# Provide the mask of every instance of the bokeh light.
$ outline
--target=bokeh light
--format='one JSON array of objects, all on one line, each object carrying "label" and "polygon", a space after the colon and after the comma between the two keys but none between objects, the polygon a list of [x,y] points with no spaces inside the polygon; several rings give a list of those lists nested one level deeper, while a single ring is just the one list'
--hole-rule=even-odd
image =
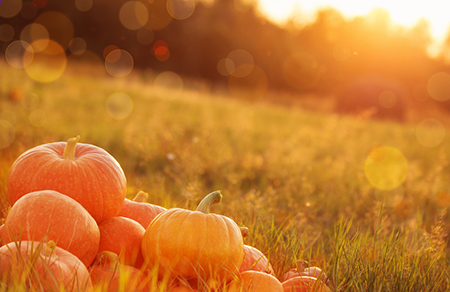
[{"label": "bokeh light", "polygon": [[166,71],[161,73],[155,78],[154,83],[155,92],[160,96],[171,97],[175,98],[181,96],[183,92],[184,88],[184,83],[181,77],[177,73],[170,71]]},{"label": "bokeh light", "polygon": [[139,29],[136,34],[137,41],[142,45],[147,46],[145,45],[149,45],[154,41],[155,35],[153,31],[144,27],[140,29]]},{"label": "bokeh light", "polygon": [[316,87],[320,79],[321,75],[320,67],[316,59],[313,55],[304,52],[300,52],[286,58],[283,64],[283,74],[286,81],[290,86],[296,89],[302,90],[309,89]]},{"label": "bokeh light", "polygon": [[438,101],[445,101],[449,99],[450,99],[450,74],[446,72],[440,72],[431,76],[428,81],[427,86],[428,92],[430,96],[434,99]]},{"label": "bokeh light", "polygon": [[32,126],[37,127],[42,127],[46,124],[47,120],[47,117],[46,112],[40,109],[35,109],[37,110],[33,110],[29,115],[29,121]]},{"label": "bokeh light", "polygon": [[123,26],[130,30],[137,30],[143,27],[147,23],[149,16],[148,10],[146,6],[142,2],[138,1],[126,1],[122,6],[119,12],[119,19]]},{"label": "bokeh light", "polygon": [[26,42],[22,41],[13,41],[7,48],[5,53],[5,57],[7,61],[12,67],[17,68],[24,68],[30,65],[33,60],[34,56],[34,51],[31,45]]},{"label": "bokeh light", "polygon": [[6,1],[8,0],[3,0],[3,3],[0,4],[0,17],[7,18],[11,18],[15,16],[19,13],[22,8],[23,2],[22,0],[14,0]]},{"label": "bokeh light", "polygon": [[47,0],[32,0],[33,5],[37,7],[38,8],[44,8],[46,6],[47,2]]},{"label": "bokeh light", "polygon": [[405,246],[409,252],[415,253],[428,249],[430,246],[429,237],[427,234],[425,230],[419,228],[417,229],[409,230],[407,234],[405,236]]},{"label": "bokeh light", "polygon": [[381,92],[378,98],[379,103],[382,107],[387,108],[391,108],[395,105],[397,101],[397,97],[395,93],[389,90],[386,90]]},{"label": "bokeh light", "polygon": [[333,49],[333,57],[338,61],[344,62],[345,61],[349,59],[352,54],[348,47],[347,46],[342,44],[337,44]]},{"label": "bokeh light", "polygon": [[234,97],[242,99],[250,100],[254,101],[259,100],[264,97],[267,92],[268,88],[268,81],[267,77],[265,73],[259,66],[255,66],[250,74],[244,77],[240,77],[230,76],[228,84],[230,92]]},{"label": "bokeh light", "polygon": [[112,51],[120,49],[119,48],[119,47],[115,45],[109,45],[105,47],[103,51],[103,58],[106,59],[107,57]]},{"label": "bokeh light", "polygon": [[132,70],[134,65],[134,61],[131,55],[127,51],[120,49],[116,49],[109,53],[105,61],[105,67],[109,74],[115,77],[124,77],[128,75]]},{"label": "bokeh light", "polygon": [[407,216],[411,213],[412,207],[411,203],[407,200],[403,198],[394,203],[393,210],[394,214],[400,218],[404,218]]},{"label": "bokeh light", "polygon": [[67,16],[60,12],[53,11],[49,11],[41,14],[36,18],[35,22],[44,26],[47,30],[51,39],[59,44],[63,49],[67,49],[71,40],[73,39],[74,35],[74,29],[73,25],[71,21]]},{"label": "bokeh light", "polygon": [[168,0],[167,3],[167,10],[170,15],[174,18],[179,20],[183,20],[188,18],[189,17],[193,14],[195,8],[195,4],[194,0]]},{"label": "bokeh light", "polygon": [[232,51],[227,57],[226,62],[226,67],[231,76],[238,77],[244,77],[251,73],[253,69],[254,65],[254,60],[252,55],[248,51],[241,49]]},{"label": "bokeh light", "polygon": [[25,93],[24,89],[18,86],[14,87],[10,90],[10,97],[13,101],[20,102],[25,97]]},{"label": "bokeh light", "polygon": [[14,142],[15,136],[15,130],[12,124],[6,120],[0,119],[0,149],[4,149],[8,147]]},{"label": "bokeh light", "polygon": [[413,98],[417,101],[424,101],[428,100],[430,96],[429,95],[427,90],[427,86],[424,84],[418,84],[414,86],[412,90],[412,94]]},{"label": "bokeh light", "polygon": [[446,135],[446,130],[444,125],[438,120],[433,118],[429,118],[422,121],[417,125],[415,132],[418,142],[422,145],[426,147],[435,147],[442,143]]},{"label": "bokeh light", "polygon": [[86,42],[83,38],[79,37],[76,37],[70,41],[69,45],[69,49],[71,53],[75,55],[79,55],[83,54],[86,50],[87,46]]},{"label": "bokeh light", "polygon": [[436,202],[442,207],[446,207],[450,205],[450,194],[448,192],[444,191],[437,193],[435,200],[436,198]]},{"label": "bokeh light", "polygon": [[65,70],[67,63],[67,59],[64,48],[60,44],[52,40],[42,39],[36,41],[31,44],[32,47],[42,48],[44,43],[48,43],[47,44],[44,49],[34,54],[34,58],[32,63],[28,66],[25,69],[29,77],[30,77],[36,81],[46,83],[54,81],[61,77]]},{"label": "bokeh light", "polygon": [[[31,23],[23,28],[20,35],[20,39],[30,44],[34,43],[33,48],[34,52],[38,52],[42,51],[47,47],[49,40],[49,33],[47,29],[42,25],[37,23]],[[39,43],[35,41],[40,40]]]},{"label": "bokeh light", "polygon": [[13,111],[9,110],[5,110],[1,112],[0,113],[0,120],[4,120],[8,122],[12,125],[15,125],[17,122],[17,116]]},{"label": "bokeh light", "polygon": [[166,61],[170,56],[170,52],[168,46],[166,42],[161,40],[157,40],[153,45],[153,51],[157,60],[162,61]]},{"label": "bokeh light", "polygon": [[102,58],[93,52],[86,50],[82,54],[78,55],[71,54],[68,58],[67,67],[67,71],[74,72],[83,76],[93,76],[100,77],[106,75],[106,71],[104,67]]},{"label": "bokeh light", "polygon": [[34,93],[30,92],[26,92],[25,96],[21,101],[22,106],[27,109],[29,110],[33,110],[37,109],[40,103],[40,99],[38,95]]},{"label": "bokeh light", "polygon": [[133,110],[133,102],[131,98],[128,94],[122,92],[118,92],[110,95],[107,99],[105,104],[105,108],[107,112],[111,117],[115,119],[120,120],[127,118]]},{"label": "bokeh light", "polygon": [[383,190],[390,190],[395,188],[402,184],[406,180],[408,172],[408,163],[402,152],[395,148],[391,147],[380,146],[373,149],[368,156],[365,162],[364,168],[366,177],[373,187]]},{"label": "bokeh light", "polygon": [[38,12],[38,8],[31,2],[24,2],[21,10],[20,13],[25,19],[31,19],[35,18]]},{"label": "bokeh light", "polygon": [[75,5],[78,10],[82,12],[84,12],[88,11],[92,8],[93,4],[93,0],[75,0]]},{"label": "bokeh light", "polygon": [[170,24],[173,19],[171,15],[168,13],[166,5],[166,1],[159,1],[149,0],[147,4],[148,5],[149,17],[147,22],[145,26],[147,29],[154,30],[159,30],[165,27]]},{"label": "bokeh light", "polygon": [[14,28],[11,25],[7,24],[4,24],[0,25],[0,41],[4,42],[8,42],[13,39],[15,32]]},{"label": "bokeh light", "polygon": [[225,76],[229,76],[230,74],[227,69],[226,66],[226,58],[223,58],[219,60],[217,64],[217,71],[218,71],[220,75]]}]

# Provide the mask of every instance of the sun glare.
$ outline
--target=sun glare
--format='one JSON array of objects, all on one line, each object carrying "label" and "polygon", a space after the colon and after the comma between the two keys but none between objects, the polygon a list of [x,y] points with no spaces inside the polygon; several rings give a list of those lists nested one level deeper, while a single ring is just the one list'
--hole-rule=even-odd
[{"label": "sun glare", "polygon": [[[442,8],[442,0],[416,1],[416,2],[404,0],[369,0],[365,1],[343,0],[270,0],[259,0],[259,8],[261,12],[274,21],[282,24],[295,15],[296,20],[304,21],[306,23],[313,21],[315,13],[319,9],[327,7],[333,7],[339,10],[347,18],[366,15],[375,9],[380,8],[388,11],[393,22],[407,27],[416,24],[420,19],[424,19],[429,22],[432,37],[438,42],[442,42],[448,33],[450,24],[450,19],[446,10]],[[301,13],[300,17],[294,14]]]}]

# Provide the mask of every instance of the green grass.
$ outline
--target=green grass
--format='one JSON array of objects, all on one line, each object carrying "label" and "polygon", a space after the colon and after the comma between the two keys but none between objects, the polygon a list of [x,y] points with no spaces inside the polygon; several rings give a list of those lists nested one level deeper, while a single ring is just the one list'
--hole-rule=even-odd
[{"label": "green grass", "polygon": [[[55,82],[43,84],[32,81],[23,70],[11,68],[0,61],[0,117],[14,127],[16,137],[10,147],[0,150],[0,208],[6,213],[8,209],[6,183],[8,170],[16,158],[25,150],[43,143],[63,141],[80,134],[81,142],[100,146],[113,155],[122,166],[128,181],[127,197],[133,197],[139,189],[149,193],[149,202],[169,208],[176,207],[194,209],[203,196],[214,190],[221,190],[224,197],[222,203],[213,207],[212,212],[227,215],[251,230],[244,243],[257,247],[267,255],[279,279],[294,266],[297,259],[306,259],[311,265],[321,267],[330,278],[331,287],[339,291],[444,291],[450,289],[449,273],[450,259],[446,233],[450,216],[447,205],[439,205],[435,196],[450,187],[450,142],[447,136],[439,146],[428,148],[421,145],[416,138],[415,123],[398,124],[303,110],[301,107],[290,108],[262,100],[250,102],[237,100],[213,91],[185,87],[181,97],[169,88],[163,90],[153,87],[153,80],[137,73],[122,79],[67,73]],[[374,144],[397,148],[408,162],[407,179],[394,190],[378,190],[366,178],[364,164]],[[134,109],[130,116],[122,120],[113,119],[105,110],[105,101],[114,92],[125,92],[133,99]],[[8,97],[13,86],[22,86],[26,94],[24,102],[15,102]],[[33,116],[36,110],[44,111],[46,118],[42,126],[33,126]],[[40,101],[35,107],[26,103],[33,92]],[[435,129],[428,129],[432,136]]]}]

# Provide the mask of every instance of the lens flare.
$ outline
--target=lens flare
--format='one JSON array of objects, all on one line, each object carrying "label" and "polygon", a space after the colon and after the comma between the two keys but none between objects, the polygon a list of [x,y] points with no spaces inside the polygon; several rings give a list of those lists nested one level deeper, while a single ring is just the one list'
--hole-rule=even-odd
[{"label": "lens flare", "polygon": [[[42,25],[37,23],[33,23],[24,27],[21,32],[20,37],[21,40],[31,44],[34,43],[34,44],[33,48],[35,52],[39,52],[43,50],[47,47],[49,40],[49,33],[47,29]],[[40,40],[40,43],[35,41]]]},{"label": "lens flare", "polygon": [[4,149],[8,147],[14,142],[15,136],[15,130],[12,124],[6,120],[0,119],[0,149]]},{"label": "lens flare", "polygon": [[238,77],[244,77],[251,73],[253,69],[254,65],[254,60],[252,55],[248,51],[241,49],[232,51],[227,57],[226,62],[226,67],[231,76]]},{"label": "lens flare", "polygon": [[93,0],[75,0],[75,5],[78,10],[82,12],[84,12],[88,11],[92,8],[93,4]]},{"label": "lens flare", "polygon": [[11,18],[17,15],[20,11],[22,9],[23,1],[21,0],[8,1],[4,0],[0,7],[0,17],[7,18]]},{"label": "lens flare", "polygon": [[395,148],[380,146],[382,147],[377,147],[370,152],[365,162],[364,168],[366,177],[373,187],[383,190],[391,190],[401,185],[406,180],[408,172],[408,163],[402,152]]},{"label": "lens flare", "polygon": [[381,106],[388,109],[388,108],[392,108],[396,104],[397,100],[397,97],[395,93],[389,90],[384,90],[386,91],[381,92],[378,98],[378,101]]},{"label": "lens flare", "polygon": [[44,47],[44,43],[48,43],[47,44],[44,49],[40,51],[35,53],[33,62],[25,68],[27,75],[38,82],[47,83],[52,82],[56,80],[61,77],[64,72],[66,68],[67,62],[67,58],[64,50],[59,43],[52,40],[42,39],[34,42],[31,45],[33,48],[36,47],[40,49]]},{"label": "lens flare", "polygon": [[442,143],[446,135],[446,130],[444,125],[437,119],[430,118],[422,121],[418,124],[415,131],[418,142],[422,145],[426,147],[436,147]]},{"label": "lens flare", "polygon": [[134,61],[130,53],[126,51],[121,49],[111,51],[106,58],[105,62],[105,66],[108,73],[115,77],[124,77],[128,75],[132,70],[134,65]]},{"label": "lens flare", "polygon": [[450,194],[448,192],[444,191],[440,192],[436,195],[436,202],[442,207],[446,207],[450,205]]},{"label": "lens flare", "polygon": [[103,51],[103,58],[106,59],[111,52],[119,49],[118,46],[114,45],[109,45],[105,47]]},{"label": "lens flare", "polygon": [[15,32],[14,28],[11,25],[7,24],[4,24],[0,25],[0,41],[4,42],[8,42],[13,39]]},{"label": "lens flare", "polygon": [[146,6],[142,2],[138,1],[128,1],[123,4],[119,12],[119,19],[123,26],[130,30],[137,30],[145,26],[148,20],[149,16],[148,10]]},{"label": "lens flare", "polygon": [[113,118],[118,120],[122,120],[128,117],[132,113],[133,109],[133,101],[129,95],[125,93],[121,92],[116,92],[118,93],[111,94],[108,98],[105,104],[105,108],[107,113]]},{"label": "lens flare", "polygon": [[41,14],[36,18],[35,22],[44,26],[47,30],[49,34],[51,40],[58,43],[63,49],[67,49],[71,40],[73,39],[74,35],[74,28],[72,23],[70,19],[64,14],[60,12],[54,11],[49,11]]},{"label": "lens flare", "polygon": [[429,95],[434,99],[438,101],[445,101],[449,99],[450,99],[450,74],[445,72],[439,72],[430,77],[427,84],[427,87]]},{"label": "lens flare", "polygon": [[33,60],[35,54],[33,49],[31,45],[26,42],[22,41],[13,41],[7,48],[5,53],[5,57],[7,61],[12,67],[17,68],[24,68],[30,65]]},{"label": "lens flare", "polygon": [[150,11],[148,20],[146,24],[145,25],[146,28],[152,30],[158,30],[162,29],[170,24],[173,19],[171,15],[168,13],[166,5],[166,1],[149,1],[148,6],[148,11]]},{"label": "lens flare", "polygon": [[83,38],[79,37],[75,37],[74,40],[73,38],[69,44],[69,49],[71,53],[75,55],[79,55],[83,54],[86,50],[87,46],[86,42]]},{"label": "lens flare", "polygon": [[184,84],[182,79],[177,73],[170,71],[166,71],[161,73],[155,78],[154,83],[155,92],[160,96],[164,96],[170,98],[176,98],[181,96],[183,92],[184,88]]},{"label": "lens flare", "polygon": [[179,20],[183,20],[189,18],[193,13],[195,8],[195,4],[194,0],[168,0],[167,3],[167,10],[170,15],[174,18]]},{"label": "lens flare", "polygon": [[[230,76],[230,74],[227,69],[226,64],[227,59],[225,58],[223,58],[219,60],[217,64],[217,71],[218,71],[220,75],[225,76]],[[233,66],[232,64],[234,71],[234,63]]]},{"label": "lens flare", "polygon": [[13,87],[10,91],[10,97],[13,101],[20,102],[25,96],[25,92],[23,88],[16,86],[18,87]]},{"label": "lens flare", "polygon": [[424,229],[414,229],[409,231],[408,232],[405,236],[405,247],[409,250],[407,251],[415,253],[429,248],[430,246],[429,237]]},{"label": "lens flare", "polygon": [[32,0],[33,5],[38,8],[44,8],[46,6],[47,2],[47,0]]}]

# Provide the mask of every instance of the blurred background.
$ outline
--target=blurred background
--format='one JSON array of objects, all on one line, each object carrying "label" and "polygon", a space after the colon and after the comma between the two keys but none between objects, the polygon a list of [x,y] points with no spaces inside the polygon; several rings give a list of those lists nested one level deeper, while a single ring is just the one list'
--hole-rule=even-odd
[{"label": "blurred background", "polygon": [[[405,1],[366,1],[356,5],[352,1],[248,0],[141,0],[137,1],[99,0],[52,1],[42,0],[3,0],[0,5],[0,54],[14,68],[26,68],[28,75],[36,81],[46,83],[56,80],[66,71],[75,70],[79,73],[113,76],[119,78],[138,72],[143,81],[153,80],[162,72],[170,72],[160,78],[165,85],[176,86],[181,81],[186,85],[204,88],[251,101],[262,99],[292,105],[301,100],[314,100],[306,104],[311,108],[342,113],[354,113],[400,121],[419,119],[415,116],[429,109],[450,110],[450,38],[448,31],[450,21],[438,3],[412,4]],[[41,74],[40,63],[53,69],[47,74]]]}]

